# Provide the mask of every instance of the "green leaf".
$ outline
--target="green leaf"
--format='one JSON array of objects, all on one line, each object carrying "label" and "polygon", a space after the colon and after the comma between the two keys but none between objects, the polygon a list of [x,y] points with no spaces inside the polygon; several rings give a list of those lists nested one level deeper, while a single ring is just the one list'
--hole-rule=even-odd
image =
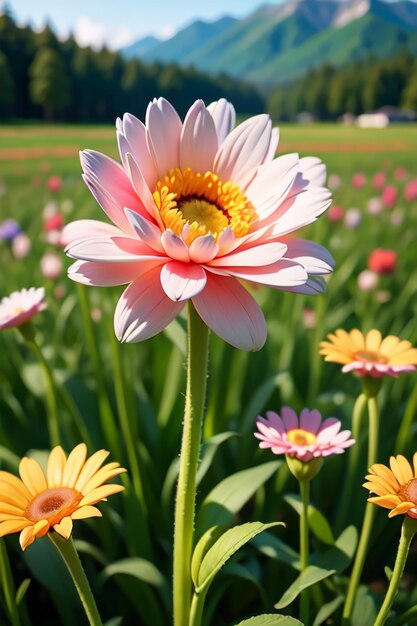
[{"label": "green leaf", "polygon": [[15,601],[17,606],[21,603],[31,582],[31,578],[27,578],[22,581],[16,593]]},{"label": "green leaf", "polygon": [[225,530],[225,526],[214,526],[206,531],[202,536],[195,547],[192,555],[191,568],[191,574],[194,585],[198,586],[198,574],[202,560],[207,552]]},{"label": "green leaf", "polygon": [[250,618],[241,622],[235,626],[303,626],[302,622],[292,617],[283,615],[275,614],[265,614]]},{"label": "green leaf", "polygon": [[334,569],[326,569],[311,565],[306,568],[296,579],[288,589],[284,593],[279,601],[274,606],[275,608],[280,609],[286,607],[294,601],[303,590],[330,576],[337,571]]},{"label": "green leaf", "polygon": [[374,601],[369,593],[368,589],[364,586],[360,586],[357,592],[351,619],[351,626],[368,626],[374,623],[376,618],[377,613]]},{"label": "green leaf", "polygon": [[277,470],[282,463],[281,461],[273,461],[238,472],[228,477],[219,483],[208,495],[203,502],[197,514],[196,537],[201,536],[202,533],[213,526],[221,524],[229,524],[234,516],[255,493],[261,485],[267,481]]},{"label": "green leaf", "polygon": [[300,570],[299,554],[292,548],[280,539],[267,532],[266,531],[252,540],[253,545],[263,554],[269,557],[289,565],[295,569]]},{"label": "green leaf", "polygon": [[120,560],[107,566],[100,575],[103,582],[112,576],[120,574],[129,575],[158,588],[163,588],[166,584],[165,578],[163,576],[153,563],[139,557],[133,557]]},{"label": "green leaf", "polygon": [[112,618],[105,623],[104,626],[120,626],[122,623],[122,617],[119,616],[117,617]]},{"label": "green leaf", "polygon": [[211,546],[203,558],[198,572],[196,590],[199,591],[206,590],[216,575],[231,556],[241,547],[262,531],[283,524],[282,522],[273,522],[268,524],[264,524],[260,522],[248,522],[228,530]]},{"label": "green leaf", "polygon": [[223,432],[213,436],[203,443],[201,450],[201,460],[198,468],[197,477],[197,484],[199,484],[204,477],[210,467],[216,453],[221,444],[233,437],[237,437],[239,433],[228,431],[227,432]]},{"label": "green leaf", "polygon": [[[331,528],[325,517],[313,505],[309,504],[308,509],[308,520],[309,526],[313,534],[321,541],[332,546],[335,542],[334,536]],[[301,500],[299,496],[294,494],[289,494],[284,496],[284,500],[300,515],[301,514],[302,506]]]},{"label": "green leaf", "polygon": [[344,597],[341,595],[339,595],[331,601],[323,605],[319,610],[313,623],[313,626],[319,626],[325,622],[344,602]]}]

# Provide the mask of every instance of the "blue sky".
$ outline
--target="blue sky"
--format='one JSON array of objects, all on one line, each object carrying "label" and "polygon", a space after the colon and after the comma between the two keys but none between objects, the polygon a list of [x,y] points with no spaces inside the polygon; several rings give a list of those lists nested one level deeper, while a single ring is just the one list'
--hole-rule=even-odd
[{"label": "blue sky", "polygon": [[[117,48],[149,34],[168,37],[181,27],[197,18],[212,20],[227,14],[238,17],[246,15],[263,3],[263,0],[207,0],[203,3],[195,0],[61,0],[8,0],[8,4],[19,23],[31,22],[33,26],[40,27],[47,19],[62,37],[72,29],[80,45],[100,45],[105,42],[110,48]],[[272,4],[278,0],[272,0]],[[0,1],[0,7],[4,4]]]}]

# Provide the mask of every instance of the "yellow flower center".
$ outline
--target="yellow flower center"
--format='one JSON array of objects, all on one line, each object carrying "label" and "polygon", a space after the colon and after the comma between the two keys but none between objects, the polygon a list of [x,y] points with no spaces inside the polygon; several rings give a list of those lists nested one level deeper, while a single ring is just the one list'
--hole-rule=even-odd
[{"label": "yellow flower center", "polygon": [[163,179],[157,182],[153,197],[165,226],[178,235],[182,234],[183,227],[188,224],[189,230],[186,236],[186,243],[190,244],[196,237],[211,233],[216,239],[229,225],[236,237],[243,237],[248,231],[252,223],[258,218],[253,206],[237,185],[229,181],[224,182],[213,172],[208,171],[203,174],[199,172],[195,172],[190,168],[183,169],[172,168]]},{"label": "yellow flower center", "polygon": [[303,446],[307,446],[315,443],[317,439],[316,435],[309,431],[299,428],[295,428],[297,429],[292,429],[287,432],[287,440],[292,443],[296,445]]},{"label": "yellow flower center", "polygon": [[400,498],[404,498],[404,501],[412,502],[417,504],[417,479],[412,479],[405,485],[401,489],[399,493]]},{"label": "yellow flower center", "polygon": [[362,350],[364,351],[359,351],[355,353],[355,359],[360,361],[373,363],[386,364],[388,363],[388,359],[380,353],[371,351]]},{"label": "yellow flower center", "polygon": [[27,518],[35,522],[42,520],[47,520],[52,525],[59,523],[65,517],[74,512],[77,508],[79,503],[83,496],[75,489],[68,487],[61,487],[57,488],[52,488],[48,489],[43,492],[36,495],[28,507],[26,514]]}]

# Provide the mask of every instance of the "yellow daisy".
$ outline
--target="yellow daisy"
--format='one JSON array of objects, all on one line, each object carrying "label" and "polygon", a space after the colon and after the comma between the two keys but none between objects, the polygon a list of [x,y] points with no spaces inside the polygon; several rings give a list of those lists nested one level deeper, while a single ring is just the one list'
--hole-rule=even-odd
[{"label": "yellow daisy", "polygon": [[382,338],[380,331],[375,329],[371,330],[365,335],[359,329],[354,329],[349,332],[339,328],[335,333],[328,336],[329,341],[320,342],[320,354],[324,356],[325,360],[342,364],[344,373],[353,371],[361,376],[369,376],[373,378],[379,378],[386,375],[397,376],[401,373],[415,371],[417,363],[417,351],[409,341],[400,339],[392,335]]},{"label": "yellow daisy", "polygon": [[363,486],[376,496],[370,497],[368,501],[391,510],[387,517],[391,517],[402,514],[406,514],[410,517],[417,519],[417,451],[413,457],[413,468],[404,456],[400,455],[390,457],[390,469],[386,466],[382,464],[374,464],[369,469],[369,473]]},{"label": "yellow daisy", "polygon": [[20,532],[20,543],[23,550],[34,542],[35,538],[43,537],[52,528],[67,540],[72,532],[73,520],[102,516],[101,512],[92,505],[125,488],[120,484],[103,484],[126,470],[116,462],[102,465],[109,452],[101,449],[87,459],[87,446],[83,443],[75,447],[67,458],[62,448],[58,445],[50,452],[47,464],[46,475],[37,461],[31,458],[25,457],[20,461],[19,470],[21,479],[6,471],[0,471],[0,537],[16,532]]}]

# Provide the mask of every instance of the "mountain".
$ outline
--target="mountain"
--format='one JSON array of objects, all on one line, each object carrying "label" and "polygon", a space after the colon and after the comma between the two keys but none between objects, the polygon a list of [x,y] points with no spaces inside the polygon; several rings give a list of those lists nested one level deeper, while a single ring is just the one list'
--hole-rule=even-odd
[{"label": "mountain", "polygon": [[389,58],[404,47],[417,57],[417,2],[410,0],[398,0],[394,2],[379,0],[289,0],[279,5],[265,4],[243,19],[225,17],[211,23],[196,21],[180,31],[170,39],[151,46],[137,56],[146,61],[173,62],[215,74],[224,73],[264,86],[269,86],[295,79],[311,69],[327,62],[337,66],[341,66],[371,55],[376,58]]},{"label": "mountain", "polygon": [[148,36],[141,39],[128,46],[123,49],[123,56],[127,59],[135,58],[139,58],[147,52],[153,49],[163,41],[158,38],[153,36]]}]

